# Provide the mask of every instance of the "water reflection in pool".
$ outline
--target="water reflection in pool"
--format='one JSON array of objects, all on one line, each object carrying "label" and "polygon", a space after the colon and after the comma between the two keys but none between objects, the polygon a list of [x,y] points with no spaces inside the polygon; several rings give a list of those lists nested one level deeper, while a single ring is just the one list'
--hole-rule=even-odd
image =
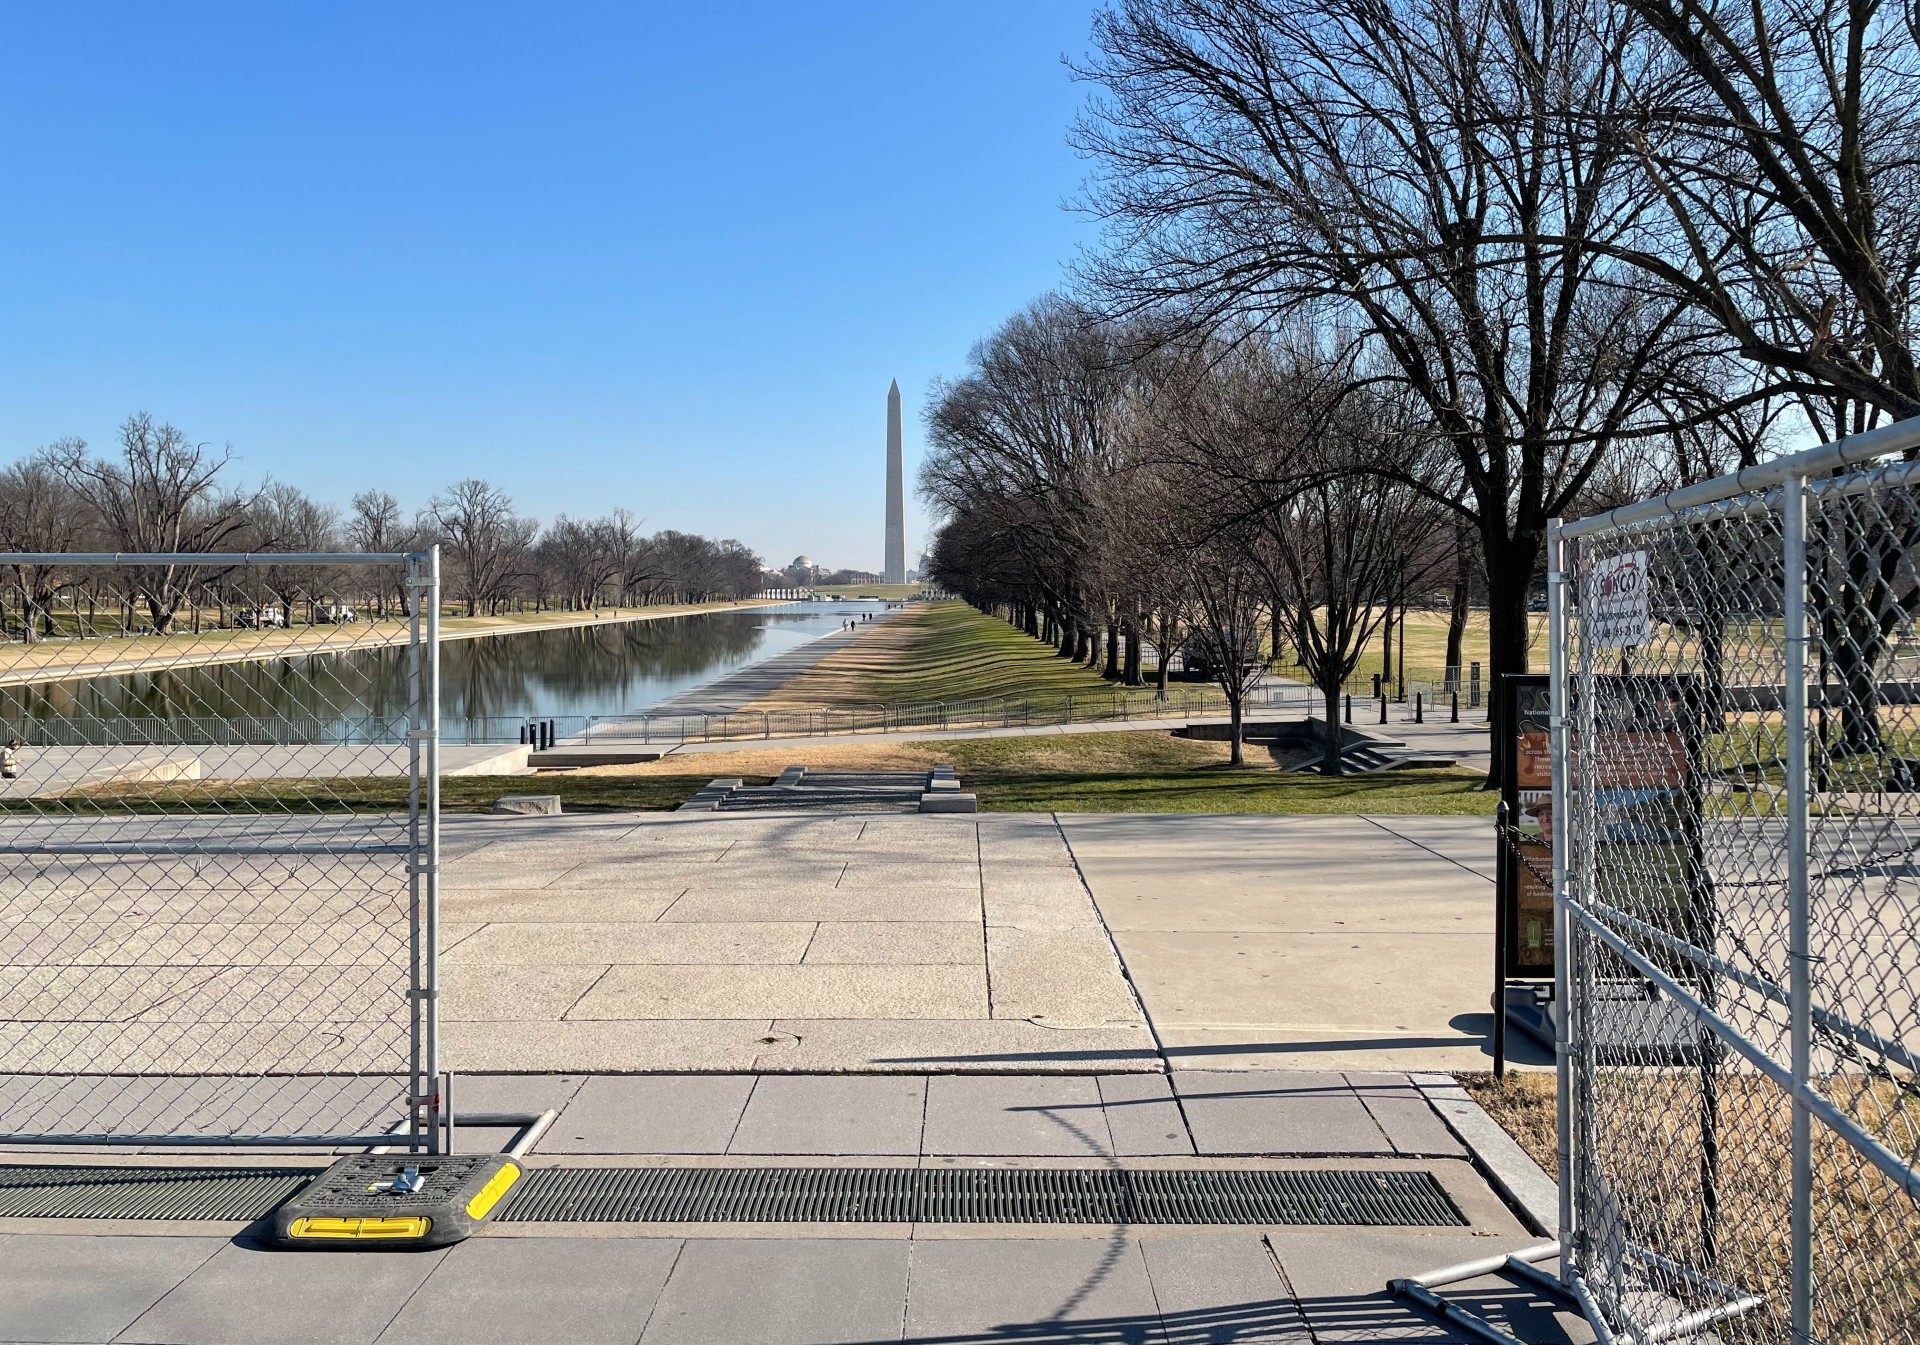
[{"label": "water reflection in pool", "polygon": [[[839,627],[848,618],[877,610],[875,603],[793,603],[763,610],[723,612],[565,628],[444,642],[441,648],[443,732],[448,741],[511,739],[527,717],[579,718],[639,712],[745,665],[762,661]],[[388,739],[409,705],[407,651],[401,646],[36,685],[0,692],[0,714],[38,741],[52,738],[47,721],[207,719],[305,724],[272,735],[300,740]]]}]

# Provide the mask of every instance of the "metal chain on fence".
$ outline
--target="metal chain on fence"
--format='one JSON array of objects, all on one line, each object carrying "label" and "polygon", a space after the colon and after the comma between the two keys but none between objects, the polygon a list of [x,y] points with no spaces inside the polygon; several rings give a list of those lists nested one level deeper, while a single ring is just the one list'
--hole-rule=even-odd
[{"label": "metal chain on fence", "polygon": [[1638,1340],[1920,1342],[1920,906],[1920,485],[1912,464],[1841,473],[1843,467],[1914,447],[1920,431],[1901,431],[1804,455],[1737,478],[1556,530],[1556,796],[1552,809],[1562,914],[1564,1275],[1610,1332]]},{"label": "metal chain on fence", "polygon": [[437,1071],[436,944],[438,813],[438,555],[0,555],[0,741],[0,837],[0,1144],[432,1145]]}]

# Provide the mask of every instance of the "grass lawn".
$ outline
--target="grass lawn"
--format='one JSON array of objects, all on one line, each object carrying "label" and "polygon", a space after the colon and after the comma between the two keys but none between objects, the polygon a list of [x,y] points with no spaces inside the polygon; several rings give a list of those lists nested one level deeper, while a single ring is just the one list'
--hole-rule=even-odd
[{"label": "grass lawn", "polygon": [[[1448,614],[1444,611],[1414,610],[1407,613],[1405,667],[1408,681],[1444,681]],[[1489,618],[1485,609],[1470,610],[1462,644],[1462,667],[1467,668],[1476,661],[1482,665],[1483,677],[1490,679]],[[1546,670],[1546,614],[1530,614],[1530,666],[1536,671]],[[1373,674],[1382,671],[1382,637],[1378,630],[1358,662],[1351,681],[1365,684]],[[1296,666],[1277,665],[1275,672],[1307,681],[1304,671]],[[1395,629],[1394,668],[1396,676],[1399,668],[1399,631]]]},{"label": "grass lawn", "polygon": [[[1334,779],[1280,771],[1258,752],[1244,769],[1229,767],[1225,743],[1184,740],[1155,730],[865,744],[840,738],[799,750],[674,754],[656,762],[527,776],[452,776],[442,781],[443,808],[451,812],[487,812],[502,793],[554,793],[567,811],[660,810],[676,807],[713,778],[736,777],[763,784],[791,763],[823,769],[914,769],[950,761],[987,811],[1050,811],[1266,813],[1492,814],[1497,797],[1482,790],[1480,774],[1445,770],[1399,771]],[[405,781],[397,778],[217,780],[91,786],[65,796],[78,806],[179,811],[211,806],[334,811],[405,806]]]},{"label": "grass lawn", "polygon": [[[873,630],[749,708],[757,709],[861,706],[887,703],[948,701],[1006,697],[1057,700],[1071,695],[1109,700],[1119,695],[1150,705],[1152,687],[1128,691],[1081,666],[1056,656],[1051,647],[956,599],[921,605]],[[1183,684],[1178,691],[1205,694],[1205,688]]]},{"label": "grass lawn", "polygon": [[1131,730],[863,744],[840,738],[802,749],[671,755],[657,762],[595,770],[595,775],[664,776],[686,773],[697,761],[708,777],[771,778],[789,763],[821,769],[917,769],[948,761],[987,811],[1100,811],[1258,813],[1340,813],[1492,815],[1498,797],[1481,789],[1482,774],[1442,770],[1398,771],[1334,779],[1279,771],[1260,748],[1251,749],[1247,768],[1230,768],[1226,743],[1180,739],[1164,731]]}]

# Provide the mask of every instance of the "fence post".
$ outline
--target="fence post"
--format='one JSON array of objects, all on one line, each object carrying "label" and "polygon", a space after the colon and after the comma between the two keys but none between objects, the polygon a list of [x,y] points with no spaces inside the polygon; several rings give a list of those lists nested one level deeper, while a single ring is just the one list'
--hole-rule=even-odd
[{"label": "fence post", "polygon": [[[1547,550],[1548,629],[1550,700],[1549,723],[1552,801],[1551,836],[1554,949],[1554,1015],[1557,1113],[1558,1207],[1561,1277],[1567,1282],[1575,1263],[1573,1254],[1576,1176],[1574,1164],[1571,1011],[1573,994],[1571,924],[1565,907],[1569,834],[1567,823],[1568,789],[1566,714],[1567,688],[1566,614],[1564,580],[1564,542],[1560,535],[1560,519],[1549,520]],[[1453,695],[1453,722],[1458,723],[1459,699],[1457,675]]]},{"label": "fence post", "polygon": [[1791,1256],[1790,1329],[1795,1344],[1814,1341],[1811,1326],[1812,1240],[1811,1114],[1806,1099],[1811,1073],[1811,1007],[1810,908],[1808,849],[1808,774],[1805,593],[1806,585],[1806,506],[1804,477],[1791,474],[1783,484],[1785,675],[1783,706],[1786,738],[1787,848],[1789,899],[1789,1009],[1792,1081],[1790,1250]]}]

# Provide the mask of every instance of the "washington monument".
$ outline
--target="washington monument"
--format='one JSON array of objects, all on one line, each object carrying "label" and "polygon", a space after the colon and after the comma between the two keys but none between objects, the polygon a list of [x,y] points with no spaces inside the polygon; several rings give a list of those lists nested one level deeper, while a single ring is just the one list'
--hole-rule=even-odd
[{"label": "washington monument", "polygon": [[895,379],[890,385],[887,401],[885,549],[882,582],[889,584],[904,584],[906,580],[902,448],[902,413],[900,393]]}]

